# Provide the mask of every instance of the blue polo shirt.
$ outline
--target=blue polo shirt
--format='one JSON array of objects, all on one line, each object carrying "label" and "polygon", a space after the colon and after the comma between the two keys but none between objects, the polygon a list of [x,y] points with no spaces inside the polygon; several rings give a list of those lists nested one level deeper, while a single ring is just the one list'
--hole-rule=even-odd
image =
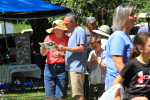
[{"label": "blue polo shirt", "polygon": [[126,62],[127,62],[130,55],[130,51],[133,47],[133,45],[132,41],[129,36],[128,34],[123,31],[119,30],[116,30],[109,38],[107,42],[106,49],[106,63],[107,69],[106,73],[108,74],[116,77],[119,74],[117,69],[112,58],[113,55],[118,55],[123,56],[123,63],[126,64]]},{"label": "blue polo shirt", "polygon": [[146,28],[140,28],[138,31],[138,33],[143,32],[148,32],[149,31],[148,27],[144,27]]},{"label": "blue polo shirt", "polygon": [[77,53],[66,51],[65,57],[66,71],[80,72],[84,72],[86,71],[86,67],[87,53],[87,46],[86,48],[87,44],[87,39],[86,34],[84,29],[80,27],[76,27],[78,28],[75,28],[73,32],[71,34],[69,38],[68,45],[68,47],[75,47],[81,44],[84,44],[85,48],[84,47],[84,52],[79,52]]}]

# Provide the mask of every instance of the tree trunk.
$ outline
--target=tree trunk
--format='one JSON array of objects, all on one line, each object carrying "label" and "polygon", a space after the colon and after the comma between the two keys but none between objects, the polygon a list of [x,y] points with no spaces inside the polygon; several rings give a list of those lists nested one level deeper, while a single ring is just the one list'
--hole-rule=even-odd
[{"label": "tree trunk", "polygon": [[39,42],[43,42],[45,38],[48,34],[47,35],[46,29],[50,28],[50,25],[48,25],[48,20],[46,19],[37,19],[33,20],[30,20],[30,23],[33,30],[33,35],[32,35],[30,40],[31,46],[31,62],[32,64],[36,64],[40,67],[43,72],[44,68],[45,62],[46,57],[41,56],[40,51],[40,47]]}]

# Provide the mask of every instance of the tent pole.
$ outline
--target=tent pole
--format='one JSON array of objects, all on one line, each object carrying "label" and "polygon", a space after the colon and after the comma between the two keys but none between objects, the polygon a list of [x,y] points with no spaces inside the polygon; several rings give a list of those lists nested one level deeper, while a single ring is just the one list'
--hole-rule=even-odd
[{"label": "tent pole", "polygon": [[6,48],[8,48],[7,42],[7,38],[6,29],[6,25],[4,20],[4,30],[5,38]]},{"label": "tent pole", "polygon": [[150,32],[150,24],[149,26],[150,22],[148,22],[148,32]]},{"label": "tent pole", "polygon": [[150,18],[146,18],[146,20],[148,23],[148,32],[150,32]]}]

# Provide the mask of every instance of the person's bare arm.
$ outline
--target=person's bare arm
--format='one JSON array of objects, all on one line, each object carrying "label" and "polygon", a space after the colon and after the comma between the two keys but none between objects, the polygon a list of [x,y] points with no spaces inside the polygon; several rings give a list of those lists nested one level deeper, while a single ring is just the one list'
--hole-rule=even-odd
[{"label": "person's bare arm", "polygon": [[62,45],[58,45],[56,48],[60,51],[64,51],[77,52],[84,52],[85,45],[83,44],[78,45],[80,46],[72,47],[66,47]]},{"label": "person's bare arm", "polygon": [[[113,86],[117,84],[121,84],[125,79],[120,75],[118,75],[114,81],[113,84]],[[116,93],[115,98],[117,100],[121,100],[120,93],[120,89],[118,89]]]},{"label": "person's bare arm", "polygon": [[119,73],[120,73],[120,72],[124,66],[123,60],[123,56],[113,55],[115,56],[112,56],[114,63],[114,64],[116,67]]},{"label": "person's bare arm", "polygon": [[117,84],[121,84],[125,79],[119,74],[116,78],[113,83],[113,86]]},{"label": "person's bare arm", "polygon": [[46,51],[47,49],[43,47],[40,47],[40,53],[42,56],[46,56],[48,51]]},{"label": "person's bare arm", "polygon": [[106,70],[106,66],[103,64],[104,63],[100,61],[100,62],[99,66],[104,70]]}]

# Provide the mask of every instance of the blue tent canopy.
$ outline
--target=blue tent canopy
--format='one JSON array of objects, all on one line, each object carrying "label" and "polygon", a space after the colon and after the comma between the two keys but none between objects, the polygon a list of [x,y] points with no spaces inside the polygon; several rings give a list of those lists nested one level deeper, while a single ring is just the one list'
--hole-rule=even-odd
[{"label": "blue tent canopy", "polygon": [[0,20],[14,20],[14,19],[18,20],[29,19],[46,18],[52,16],[64,15],[65,14],[71,12],[71,10],[69,8],[63,7],[57,5],[51,4],[41,0],[0,0]]}]

